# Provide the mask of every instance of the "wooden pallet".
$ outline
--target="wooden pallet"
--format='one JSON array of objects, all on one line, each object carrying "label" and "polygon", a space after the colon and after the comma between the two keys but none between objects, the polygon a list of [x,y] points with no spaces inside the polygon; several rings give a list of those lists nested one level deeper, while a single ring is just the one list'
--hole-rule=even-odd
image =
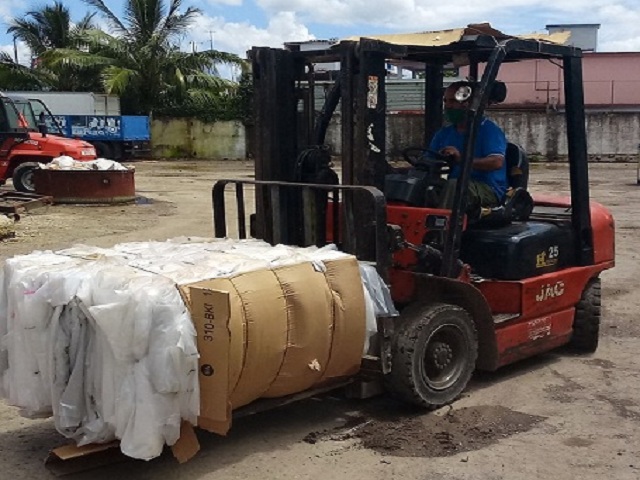
[{"label": "wooden pallet", "polygon": [[22,213],[53,203],[53,197],[12,191],[7,191],[5,192],[0,192],[0,213],[4,213],[15,214]]}]

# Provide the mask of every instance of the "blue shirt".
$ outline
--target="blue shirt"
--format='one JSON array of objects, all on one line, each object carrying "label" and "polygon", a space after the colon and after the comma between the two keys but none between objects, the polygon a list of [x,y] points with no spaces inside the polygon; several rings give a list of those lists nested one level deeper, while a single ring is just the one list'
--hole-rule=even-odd
[{"label": "blue shirt", "polygon": [[[474,158],[482,158],[492,155],[500,155],[505,156],[507,143],[504,132],[491,120],[483,118],[478,131],[475,147]],[[482,182],[490,186],[496,195],[498,202],[502,200],[508,187],[506,160],[500,169],[490,171],[471,169],[471,180]],[[438,129],[431,142],[430,149],[436,151],[448,146],[452,146],[456,148],[462,153],[464,149],[464,132],[459,132],[454,124]],[[459,178],[461,167],[457,164],[452,167],[449,178]]]}]

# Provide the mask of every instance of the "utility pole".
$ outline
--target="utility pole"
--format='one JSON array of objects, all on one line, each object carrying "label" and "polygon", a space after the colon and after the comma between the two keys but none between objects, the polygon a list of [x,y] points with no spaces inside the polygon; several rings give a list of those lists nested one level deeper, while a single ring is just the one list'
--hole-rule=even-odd
[{"label": "utility pole", "polygon": [[16,37],[13,37],[14,56],[15,63],[17,64],[19,63],[18,54],[17,44]]},{"label": "utility pole", "polygon": [[209,30],[210,38],[210,50],[213,50],[214,48],[214,43],[213,36],[214,32],[213,30]]}]

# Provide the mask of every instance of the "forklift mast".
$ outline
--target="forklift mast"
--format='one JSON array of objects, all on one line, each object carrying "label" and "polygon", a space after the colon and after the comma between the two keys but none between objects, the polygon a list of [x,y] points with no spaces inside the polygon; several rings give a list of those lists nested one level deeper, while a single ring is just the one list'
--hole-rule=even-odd
[{"label": "forklift mast", "polygon": [[[581,58],[581,51],[573,47],[516,38],[497,39],[489,35],[476,35],[445,47],[420,47],[393,44],[374,39],[362,38],[358,41],[343,41],[328,50],[298,51],[261,47],[253,48],[249,53],[253,68],[255,121],[255,172],[257,181],[294,182],[298,155],[307,148],[324,144],[328,124],[339,102],[341,110],[341,176],[343,185],[368,186],[384,191],[385,176],[388,172],[386,140],[386,61],[391,58],[423,62],[425,77],[425,118],[424,141],[425,147],[442,124],[443,66],[451,61],[453,55],[468,55],[472,80],[477,81],[470,103],[461,172],[458,180],[444,246],[441,276],[454,277],[459,256],[466,204],[466,195],[472,167],[473,145],[494,83],[503,62],[537,58],[556,59],[562,61],[571,188],[571,211],[579,266],[593,263],[593,250],[589,202],[588,173]],[[276,205],[266,189],[256,185],[256,232],[258,237],[273,242],[276,229],[279,241],[297,244],[299,229],[298,221],[303,213],[300,195],[290,192],[278,196]],[[371,222],[375,215],[370,203],[362,202],[361,192],[346,192],[341,200],[347,220],[342,227],[347,228],[341,248],[361,259],[373,259],[376,242],[371,241],[376,230]],[[339,77],[330,91],[319,115],[314,111],[314,62],[340,62]],[[482,76],[478,79],[479,64],[484,64]]]}]

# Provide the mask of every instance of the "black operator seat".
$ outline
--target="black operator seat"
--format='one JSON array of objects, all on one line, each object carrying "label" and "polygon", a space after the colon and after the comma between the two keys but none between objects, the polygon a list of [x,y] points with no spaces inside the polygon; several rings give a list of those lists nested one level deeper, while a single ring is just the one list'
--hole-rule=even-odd
[{"label": "black operator seat", "polygon": [[[525,151],[520,145],[509,142],[505,153],[505,161],[507,165],[507,176],[508,190],[502,201],[501,207],[504,213],[504,217],[503,221],[508,222],[512,220],[527,220],[529,217],[533,208],[533,201],[530,195],[527,191],[529,172],[529,162]],[[506,99],[507,93],[507,88],[505,83],[497,80],[492,84],[487,104],[492,105],[502,103]]]},{"label": "black operator seat", "polygon": [[510,188],[522,188],[526,190],[528,186],[529,170],[529,164],[527,156],[524,150],[520,145],[513,143],[508,143],[506,151],[505,159],[507,166],[507,180]]},{"label": "black operator seat", "polygon": [[527,221],[533,209],[533,199],[527,190],[529,174],[529,162],[526,154],[524,150],[520,145],[513,143],[508,143],[505,156],[507,175],[508,190],[503,201],[503,206],[508,207],[508,211],[506,213],[510,220]]}]

